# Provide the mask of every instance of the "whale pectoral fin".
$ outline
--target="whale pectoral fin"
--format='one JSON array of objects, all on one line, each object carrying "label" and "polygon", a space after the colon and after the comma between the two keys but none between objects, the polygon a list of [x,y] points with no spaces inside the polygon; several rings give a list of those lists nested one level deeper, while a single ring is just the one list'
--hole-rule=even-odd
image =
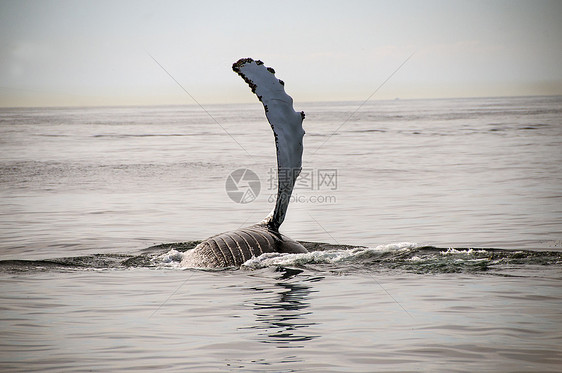
[{"label": "whale pectoral fin", "polygon": [[278,177],[278,191],[276,204],[273,213],[266,219],[274,229],[278,229],[284,219],[294,185],[302,167],[303,137],[305,133],[302,124],[304,117],[304,112],[296,112],[293,107],[293,100],[285,91],[283,82],[275,77],[275,71],[271,68],[267,67],[260,61],[255,61],[250,58],[240,59],[240,60],[233,64],[233,70],[239,74],[249,85],[253,92],[263,104],[266,116],[274,133],[277,155]]}]

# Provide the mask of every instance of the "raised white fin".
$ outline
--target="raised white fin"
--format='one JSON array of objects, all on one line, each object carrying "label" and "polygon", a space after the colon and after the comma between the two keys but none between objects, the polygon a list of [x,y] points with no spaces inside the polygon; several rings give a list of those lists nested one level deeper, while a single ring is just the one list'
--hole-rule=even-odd
[{"label": "raised white fin", "polygon": [[274,133],[277,153],[278,179],[278,189],[276,203],[274,209],[263,221],[276,231],[284,220],[294,185],[302,166],[303,138],[305,132],[302,126],[302,122],[304,118],[304,112],[297,113],[293,108],[293,99],[284,91],[284,83],[275,77],[275,71],[271,68],[264,65],[262,61],[245,58],[234,63],[232,68],[245,80],[264,106],[266,116]]}]

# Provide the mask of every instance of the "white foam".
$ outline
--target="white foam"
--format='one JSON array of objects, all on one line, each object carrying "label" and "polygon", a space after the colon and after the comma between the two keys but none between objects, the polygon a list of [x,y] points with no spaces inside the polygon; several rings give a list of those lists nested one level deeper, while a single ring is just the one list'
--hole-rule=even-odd
[{"label": "white foam", "polygon": [[178,251],[172,248],[171,250],[152,259],[152,262],[157,265],[165,267],[179,267],[184,257],[184,253]]},{"label": "white foam", "polygon": [[[418,244],[410,242],[400,242],[373,246],[375,247],[359,247],[341,250],[312,251],[312,252],[296,254],[268,253],[263,254],[258,257],[254,257],[245,262],[241,267],[251,269],[256,269],[274,266],[290,266],[310,264],[335,264],[355,259],[369,253],[397,252],[410,250],[419,247]],[[185,257],[185,253],[172,249],[171,250],[152,259],[153,264],[157,266],[173,268],[181,268],[181,264]],[[417,257],[415,257],[410,260],[415,261]]]},{"label": "white foam", "polygon": [[446,251],[442,252],[439,253],[442,255],[464,255],[469,256],[475,254],[475,253],[480,254],[487,254],[487,250],[475,250],[471,248],[469,249],[460,250],[452,248],[450,248]]},{"label": "white foam", "polygon": [[379,245],[372,249],[372,250],[381,251],[394,251],[407,250],[414,249],[419,247],[419,244],[411,242],[400,242],[398,243],[393,243],[389,244]]},{"label": "white foam", "polygon": [[418,256],[414,256],[408,259],[407,260],[407,261],[414,262],[420,262],[425,260]]},{"label": "white foam", "polygon": [[337,250],[315,251],[306,253],[296,254],[268,253],[263,254],[258,257],[251,258],[242,265],[242,267],[254,269],[272,266],[290,266],[308,264],[334,264],[350,260],[370,252],[386,252],[408,250],[418,247],[417,243],[404,242],[397,243],[375,246],[377,247],[361,247],[344,250]]}]

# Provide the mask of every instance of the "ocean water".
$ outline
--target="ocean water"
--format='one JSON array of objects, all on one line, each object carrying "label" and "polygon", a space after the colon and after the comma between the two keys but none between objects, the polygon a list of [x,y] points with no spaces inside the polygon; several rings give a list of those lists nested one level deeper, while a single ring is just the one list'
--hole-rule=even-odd
[{"label": "ocean water", "polygon": [[[197,106],[0,109],[0,370],[5,371],[241,371],[245,372],[500,371],[560,371],[562,360],[562,96],[428,100],[312,103],[296,103],[295,109],[306,111],[303,170],[281,232],[309,247],[309,254],[261,256],[238,268],[206,271],[180,267],[183,252],[210,235],[255,223],[269,213],[275,193],[273,136],[259,104],[205,106],[211,117]],[[257,183],[226,184],[230,174],[239,169],[255,172]]]}]

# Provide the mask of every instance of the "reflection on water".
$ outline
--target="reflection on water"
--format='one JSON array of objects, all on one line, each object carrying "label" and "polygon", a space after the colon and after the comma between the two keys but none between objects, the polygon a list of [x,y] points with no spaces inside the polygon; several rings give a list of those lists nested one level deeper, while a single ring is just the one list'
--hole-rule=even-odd
[{"label": "reflection on water", "polygon": [[[308,297],[313,292],[312,288],[302,281],[292,281],[302,270],[279,268],[282,273],[278,278],[278,282],[262,287],[252,287],[248,289],[253,291],[252,297],[246,304],[254,309],[256,318],[255,324],[241,329],[258,329],[257,337],[260,342],[275,344],[280,348],[302,348],[306,342],[319,337],[307,331],[308,327],[317,324],[308,320],[306,316],[310,315]],[[312,281],[318,281],[322,278],[317,278]]]}]

